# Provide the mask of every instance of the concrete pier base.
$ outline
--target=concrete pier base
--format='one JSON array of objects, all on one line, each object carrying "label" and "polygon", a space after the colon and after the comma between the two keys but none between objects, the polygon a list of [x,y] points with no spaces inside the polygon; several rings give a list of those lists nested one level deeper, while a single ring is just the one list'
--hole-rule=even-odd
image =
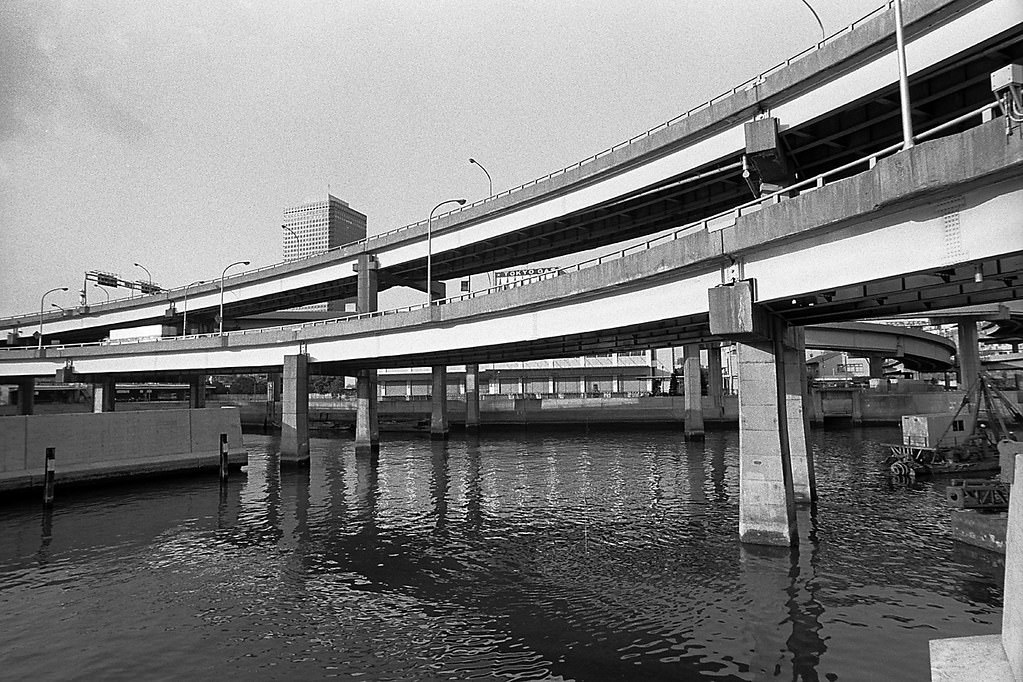
[{"label": "concrete pier base", "polygon": [[282,391],[282,411],[280,464],[285,465],[309,465],[308,410],[308,373],[307,366],[308,356],[304,354],[285,356]]},{"label": "concrete pier base", "polygon": [[447,414],[446,375],[446,366],[433,366],[432,371],[432,384],[430,436],[432,440],[446,440],[449,436],[449,426]]},{"label": "concrete pier base", "polygon": [[376,406],[377,398],[376,370],[361,370],[357,376],[357,397],[355,446],[356,454],[370,454],[375,448],[379,448],[379,431]]},{"label": "concrete pier base", "polygon": [[740,418],[740,485],[739,530],[740,539],[743,543],[789,546],[797,537],[788,427],[786,384],[781,340],[774,342],[738,343]]},{"label": "concrete pier base", "polygon": [[705,436],[702,401],[700,353],[699,344],[687,344],[683,347],[684,419],[684,436],[686,440],[702,440]]}]

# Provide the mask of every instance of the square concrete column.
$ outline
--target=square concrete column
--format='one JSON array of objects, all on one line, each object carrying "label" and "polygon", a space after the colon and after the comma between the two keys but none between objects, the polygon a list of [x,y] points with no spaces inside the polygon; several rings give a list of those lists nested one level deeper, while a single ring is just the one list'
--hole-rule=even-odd
[{"label": "square concrete column", "polygon": [[308,372],[307,368],[308,356],[304,354],[285,356],[284,363],[282,394],[283,400],[282,411],[280,463],[288,465],[307,465],[309,461],[308,410]]},{"label": "square concrete column", "polygon": [[811,503],[817,499],[815,483],[814,465],[808,437],[809,425],[806,364],[805,359],[805,332],[803,328],[792,328],[792,337],[794,344],[784,349],[785,368],[786,411],[788,427],[788,434],[792,472],[794,499],[796,503]]},{"label": "square concrete column", "polygon": [[358,313],[364,313],[376,311],[378,306],[378,262],[373,254],[363,253],[358,256],[358,261],[354,268],[357,273],[357,294],[356,307]]},{"label": "square concrete column", "polygon": [[[377,373],[375,369],[361,370],[356,376],[357,392],[356,428],[355,448],[357,454],[368,454],[379,449],[378,394]],[[358,256],[358,261],[354,268],[357,273],[357,288],[356,309],[358,313],[375,312],[378,308],[379,272],[379,262],[373,254],[363,253]]]},{"label": "square concrete column", "polygon": [[448,439],[449,433],[449,428],[447,414],[446,375],[446,366],[441,365],[432,367],[432,389],[431,404],[432,408],[430,430],[431,439],[438,440]]},{"label": "square concrete column", "polygon": [[957,356],[959,367],[960,390],[969,390],[975,383],[979,375],[980,366],[978,333],[976,322],[969,318],[962,318],[957,321]]},{"label": "square concrete column", "polygon": [[465,425],[467,432],[473,433],[478,431],[480,426],[480,410],[478,376],[478,364],[467,364],[465,372],[465,386],[466,416]]},{"label": "square concrete column", "polygon": [[18,415],[32,415],[34,411],[35,378],[25,378],[17,380],[18,394]]},{"label": "square concrete column", "polygon": [[699,344],[687,344],[683,347],[684,397],[684,435],[686,440],[702,440],[704,436],[704,425],[702,404],[700,349]]},{"label": "square concrete column", "polygon": [[784,354],[780,340],[739,343],[737,349],[739,370],[740,473],[739,532],[741,541],[745,543],[788,546],[797,538],[788,428]]},{"label": "square concrete column", "polygon": [[189,407],[193,409],[204,408],[206,403],[206,393],[205,389],[206,385],[204,376],[191,376],[189,379]]},{"label": "square concrete column", "polygon": [[93,407],[92,411],[96,413],[111,412],[115,411],[115,407],[116,401],[115,396],[116,388],[115,379],[111,376],[107,375],[94,378],[93,383]]},{"label": "square concrete column", "polygon": [[356,418],[355,451],[357,455],[370,454],[375,447],[379,448],[378,428],[376,423],[377,415],[375,408],[377,387],[376,374],[375,370],[361,370],[357,375],[357,395]]}]

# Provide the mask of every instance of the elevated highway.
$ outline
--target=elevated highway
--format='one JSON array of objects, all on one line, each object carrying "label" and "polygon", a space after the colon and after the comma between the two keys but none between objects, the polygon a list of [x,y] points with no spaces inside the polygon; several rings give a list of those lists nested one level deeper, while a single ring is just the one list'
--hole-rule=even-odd
[{"label": "elevated highway", "polygon": [[1004,120],[996,119],[965,132],[918,145],[895,156],[879,159],[867,170],[784,201],[769,200],[719,230],[706,227],[680,231],[669,240],[533,284],[401,311],[367,314],[309,325],[127,344],[0,351],[0,377],[44,376],[71,364],[78,373],[99,375],[166,374],[281,367],[286,355],[307,354],[310,363],[327,371],[351,374],[361,369],[491,362],[592,354],[616,349],[660,347],[717,340],[708,327],[708,290],[739,279],[756,281],[757,303],[786,323],[805,326],[1019,299],[1023,272],[1023,144],[1019,134],[1006,137]]},{"label": "elevated highway", "polygon": [[[654,234],[710,218],[753,197],[743,170],[747,147],[744,124],[769,117],[778,120],[778,148],[795,181],[839,168],[854,159],[897,142],[901,138],[891,3],[880,11],[797,57],[654,129],[569,168],[436,219],[432,227],[433,274],[440,281],[554,257]],[[918,0],[907,7],[907,49],[914,117],[918,130],[954,120],[992,99],[988,82],[989,72],[1023,58],[1023,5],[1016,0]],[[425,289],[427,225],[421,222],[303,260],[236,275],[226,281],[224,304],[227,318],[355,295],[356,283],[353,269],[360,254],[371,253],[379,264],[380,287],[403,285]],[[180,325],[187,292],[179,289],[150,296],[44,315],[45,337],[71,343],[100,340],[113,328],[160,322]],[[188,316],[210,329],[221,298],[218,284],[192,287],[187,293]],[[30,335],[40,315],[32,314],[0,320],[0,334],[17,329]],[[739,210],[699,226],[708,233],[739,224]],[[974,122],[960,121],[939,133],[955,134]],[[840,176],[859,172],[852,168],[838,172]]]}]

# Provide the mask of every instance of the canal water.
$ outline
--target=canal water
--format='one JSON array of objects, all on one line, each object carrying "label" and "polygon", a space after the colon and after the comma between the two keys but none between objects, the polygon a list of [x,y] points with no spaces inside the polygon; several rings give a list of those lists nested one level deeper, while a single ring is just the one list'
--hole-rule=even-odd
[{"label": "canal water", "polygon": [[414,435],[386,439],[376,460],[355,457],[351,437],[313,438],[310,469],[279,472],[275,437],[245,434],[251,464],[222,490],[214,476],[187,477],[77,491],[60,491],[51,515],[34,501],[0,502],[0,679],[26,679],[695,680],[927,680],[930,639],[994,633],[1000,630],[1002,578],[995,558],[953,542],[941,484],[894,485],[881,473],[882,445],[898,436],[893,428],[813,431],[820,503],[799,513],[800,543],[791,549],[744,547],[737,541],[738,435],[711,431],[703,444],[684,443],[678,430],[577,430],[485,433],[477,442],[456,434],[445,444]]}]

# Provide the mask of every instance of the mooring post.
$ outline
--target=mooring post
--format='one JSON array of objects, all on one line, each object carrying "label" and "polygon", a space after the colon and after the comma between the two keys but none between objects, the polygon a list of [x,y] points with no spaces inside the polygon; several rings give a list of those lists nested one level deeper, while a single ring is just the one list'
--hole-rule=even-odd
[{"label": "mooring post", "polygon": [[220,478],[221,482],[226,482],[228,479],[228,437],[227,433],[220,433]]},{"label": "mooring post", "polygon": [[43,501],[46,506],[52,505],[54,500],[55,474],[55,447],[47,447],[45,451],[44,490],[44,497]]}]

